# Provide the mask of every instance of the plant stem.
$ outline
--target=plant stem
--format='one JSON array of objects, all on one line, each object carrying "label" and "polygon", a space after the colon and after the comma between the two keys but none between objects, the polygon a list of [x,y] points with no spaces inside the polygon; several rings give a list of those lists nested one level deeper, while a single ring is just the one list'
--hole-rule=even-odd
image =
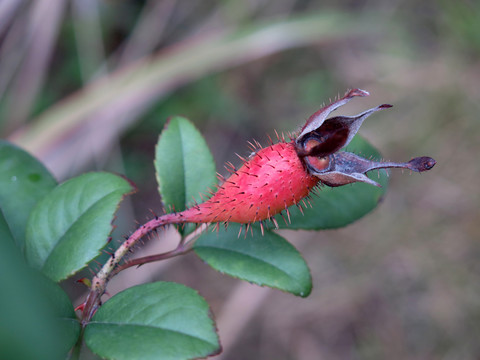
[{"label": "plant stem", "polygon": [[115,276],[115,275],[124,270],[133,266],[140,266],[149,263],[153,262],[167,259],[171,258],[188,253],[192,250],[192,246],[186,246],[180,243],[178,247],[173,250],[167,252],[143,257],[130,260],[121,265],[119,265],[114,269],[113,269],[111,273],[111,277]]},{"label": "plant stem", "polygon": [[[119,272],[129,267],[155,261],[162,260],[183,254],[191,250],[193,244],[193,240],[187,242],[183,238],[178,247],[169,252],[132,260],[121,266],[119,264],[126,254],[137,244],[140,239],[159,228],[166,225],[182,223],[182,218],[176,213],[170,213],[153,219],[142,225],[129,236],[112,255],[92,280],[92,284],[91,289],[86,299],[82,315],[82,327],[85,327],[101,304],[101,297],[105,292],[108,281]],[[204,224],[199,228],[200,232],[204,230],[208,225]],[[198,231],[188,236],[193,238],[198,236]]]}]

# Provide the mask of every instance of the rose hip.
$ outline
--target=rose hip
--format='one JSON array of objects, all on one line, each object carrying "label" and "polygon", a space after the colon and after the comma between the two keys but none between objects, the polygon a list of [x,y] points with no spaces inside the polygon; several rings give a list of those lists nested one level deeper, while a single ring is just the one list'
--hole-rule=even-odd
[{"label": "rose hip", "polygon": [[349,144],[365,119],[375,112],[392,106],[384,104],[354,116],[340,116],[327,118],[329,114],[355,97],[363,97],[369,95],[365,90],[353,89],[343,97],[319,110],[310,117],[297,136],[289,142],[279,139],[279,142],[254,152],[248,160],[244,159],[243,165],[237,170],[232,170],[232,175],[221,184],[211,198],[205,202],[194,206],[182,212],[164,215],[167,222],[186,223],[186,222],[199,223],[235,222],[248,224],[269,219],[274,221],[273,216],[300,202],[319,184],[335,187],[356,182],[364,182],[377,186],[381,186],[366,176],[367,171],[383,168],[403,168],[418,172],[430,170],[435,164],[435,160],[429,157],[419,157],[404,163],[379,162],[363,158],[355,154],[339,150]]}]

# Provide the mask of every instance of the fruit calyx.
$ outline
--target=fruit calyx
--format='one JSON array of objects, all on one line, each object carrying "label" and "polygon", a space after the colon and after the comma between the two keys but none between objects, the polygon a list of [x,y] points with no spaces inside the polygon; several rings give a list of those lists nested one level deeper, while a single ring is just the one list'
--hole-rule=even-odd
[{"label": "fruit calyx", "polygon": [[429,157],[419,157],[403,163],[387,162],[379,162],[363,158],[354,154],[339,150],[349,144],[359,129],[365,119],[375,112],[392,107],[392,105],[385,104],[372,108],[354,116],[340,116],[329,118],[330,113],[349,102],[353,97],[364,97],[370,95],[366,90],[354,89],[347,92],[343,97],[319,110],[310,117],[302,128],[295,141],[296,150],[298,155],[303,161],[310,174],[315,176],[325,185],[335,187],[357,182],[364,182],[376,186],[381,186],[366,176],[367,172],[375,169],[388,168],[403,168],[418,172],[430,170],[435,164],[435,160]]}]

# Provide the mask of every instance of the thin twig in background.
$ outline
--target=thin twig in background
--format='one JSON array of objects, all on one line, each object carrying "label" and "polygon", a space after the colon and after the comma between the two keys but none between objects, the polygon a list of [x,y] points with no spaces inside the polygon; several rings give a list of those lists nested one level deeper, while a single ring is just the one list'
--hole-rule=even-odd
[{"label": "thin twig in background", "polygon": [[7,117],[11,123],[17,126],[25,122],[31,113],[36,98],[38,93],[42,88],[47,72],[50,60],[64,12],[66,4],[65,0],[39,0],[34,2],[30,9],[28,25],[28,48],[9,95],[9,112]]},{"label": "thin twig in background", "polygon": [[81,75],[84,83],[91,81],[94,75],[101,76],[105,74],[98,73],[98,70],[105,60],[106,55],[102,39],[101,27],[98,7],[99,5],[97,0],[73,0],[71,10],[73,19],[75,40],[79,56],[78,57],[80,65]]},{"label": "thin twig in background", "polygon": [[[26,4],[18,2],[19,7],[15,9],[7,7],[8,2],[2,2],[3,6],[1,15],[4,26],[4,34],[2,31],[2,41],[0,44],[0,98],[5,98],[9,87],[18,72],[28,48],[26,31],[27,32],[29,18],[27,12],[22,10],[20,6],[26,7]],[[6,113],[4,109],[5,123],[2,124],[7,134],[10,130],[8,127],[13,128],[13,121],[9,121]]]},{"label": "thin twig in background", "polygon": [[22,1],[14,0],[3,0],[0,4],[0,36],[4,37],[3,36],[4,31],[7,29],[16,13],[22,4]]},{"label": "thin twig in background", "polygon": [[135,26],[126,42],[119,51],[119,54],[115,54],[109,63],[114,63],[116,68],[118,68],[131,62],[146,56],[152,53],[164,39],[164,33],[172,17],[172,14],[177,3],[177,0],[171,0],[161,1],[151,0],[146,2]]}]

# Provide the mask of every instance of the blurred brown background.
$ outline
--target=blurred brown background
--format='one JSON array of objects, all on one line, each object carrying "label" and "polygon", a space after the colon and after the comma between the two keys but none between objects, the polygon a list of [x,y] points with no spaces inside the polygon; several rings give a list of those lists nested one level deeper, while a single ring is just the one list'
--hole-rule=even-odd
[{"label": "blurred brown background", "polygon": [[[374,212],[345,229],[320,232],[282,232],[304,254],[313,274],[314,290],[307,299],[243,283],[214,272],[193,255],[128,271],[111,282],[110,294],[136,283],[160,279],[181,282],[198,290],[212,306],[225,350],[222,359],[480,359],[480,308],[480,198],[478,188],[480,173],[480,126],[477,115],[480,109],[480,3],[476,1],[349,1],[267,0],[250,1],[176,0],[126,1],[74,0],[4,0],[0,2],[0,133],[42,159],[60,181],[89,170],[105,170],[125,174],[137,184],[140,192],[125,203],[117,221],[119,238],[149,216],[149,208],[160,214],[162,208],[156,187],[152,163],[155,143],[168,116],[179,114],[189,117],[205,135],[222,174],[224,161],[237,161],[234,153],[247,154],[246,141],[254,138],[264,143],[268,132],[296,130],[323,103],[354,86],[370,91],[371,97],[354,100],[341,111],[347,115],[387,102],[395,106],[370,118],[359,131],[389,159],[401,161],[425,154],[438,160],[434,170],[419,176],[393,171],[387,196]],[[176,241],[173,230],[146,244],[147,252]],[[73,296],[81,296],[80,285],[66,284]]]}]

